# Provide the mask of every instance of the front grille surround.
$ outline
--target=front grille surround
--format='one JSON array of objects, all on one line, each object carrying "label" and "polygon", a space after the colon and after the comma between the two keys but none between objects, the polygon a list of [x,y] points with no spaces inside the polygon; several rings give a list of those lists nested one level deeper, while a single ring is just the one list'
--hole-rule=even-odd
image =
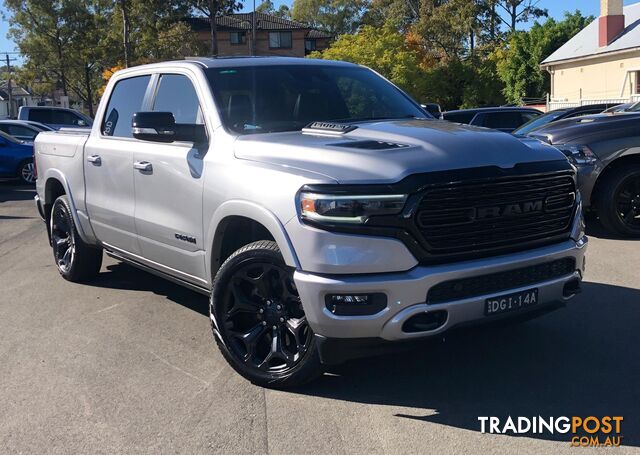
[{"label": "front grille surround", "polygon": [[569,235],[575,211],[576,201],[575,181],[570,173],[565,174],[530,176],[483,182],[461,182],[429,188],[422,193],[415,214],[414,221],[418,240],[430,257],[458,255],[481,252],[490,253],[507,247],[514,249],[537,242]]}]

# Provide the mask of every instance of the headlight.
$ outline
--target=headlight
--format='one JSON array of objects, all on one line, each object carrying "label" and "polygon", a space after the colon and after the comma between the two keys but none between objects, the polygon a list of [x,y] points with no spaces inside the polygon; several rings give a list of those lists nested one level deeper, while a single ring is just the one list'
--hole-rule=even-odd
[{"label": "headlight", "polygon": [[598,158],[590,148],[584,145],[558,145],[557,148],[564,153],[573,164],[580,165],[592,165],[596,163]]},{"label": "headlight", "polygon": [[307,193],[300,193],[301,218],[320,222],[362,224],[371,216],[380,215],[393,215],[401,212],[407,199],[407,195],[356,195],[350,196]]}]

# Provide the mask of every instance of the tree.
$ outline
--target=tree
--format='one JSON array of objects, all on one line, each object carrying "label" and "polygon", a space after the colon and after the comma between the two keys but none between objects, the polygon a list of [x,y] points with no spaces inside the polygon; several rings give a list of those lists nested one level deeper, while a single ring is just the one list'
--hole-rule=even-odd
[{"label": "tree", "polygon": [[260,3],[260,5],[256,8],[256,12],[271,15],[285,19],[291,19],[291,10],[287,5],[283,4],[276,10],[274,4],[271,0],[265,0]]},{"label": "tree", "polygon": [[521,103],[524,98],[542,98],[549,90],[549,75],[539,69],[540,63],[590,23],[595,18],[582,16],[581,12],[577,11],[573,13],[565,13],[564,19],[558,22],[553,19],[549,19],[543,24],[536,22],[528,32],[520,31],[511,34],[506,47],[495,51],[498,73],[505,85],[504,93],[507,100],[513,103]]},{"label": "tree", "polygon": [[518,23],[527,22],[532,19],[536,19],[548,16],[548,10],[537,7],[542,0],[486,0],[494,11],[496,6],[503,13],[507,15],[507,19],[503,19],[502,15],[497,15],[503,23],[508,26],[511,32],[516,31],[517,25]]},{"label": "tree", "polygon": [[190,5],[205,16],[208,20],[210,25],[210,49],[211,55],[218,56],[217,29],[216,19],[219,17],[230,14],[243,8],[243,6],[241,2],[234,0],[190,0]]},{"label": "tree", "polygon": [[355,32],[360,24],[362,16],[368,3],[368,0],[294,0],[291,13],[293,20],[307,24],[312,27],[322,29],[335,36],[351,33]]}]

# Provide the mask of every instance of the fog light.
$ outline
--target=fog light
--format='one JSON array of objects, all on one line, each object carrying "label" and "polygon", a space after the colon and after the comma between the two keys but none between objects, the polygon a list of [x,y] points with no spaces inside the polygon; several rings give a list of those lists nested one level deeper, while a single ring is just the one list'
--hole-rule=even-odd
[{"label": "fog light", "polygon": [[387,305],[387,296],[382,293],[373,293],[369,294],[329,294],[325,296],[325,306],[332,314],[343,316],[356,316],[373,315],[383,310]]}]

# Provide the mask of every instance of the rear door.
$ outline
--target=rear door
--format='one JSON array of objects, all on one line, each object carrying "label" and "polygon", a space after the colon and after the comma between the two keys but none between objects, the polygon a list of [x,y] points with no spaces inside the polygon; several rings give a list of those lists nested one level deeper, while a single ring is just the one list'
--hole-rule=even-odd
[{"label": "rear door", "polygon": [[85,172],[86,204],[92,226],[99,240],[111,246],[129,253],[136,254],[140,253],[134,219],[135,198],[134,193],[134,151],[140,141],[133,138],[131,124],[133,113],[143,109],[151,76],[146,75],[123,79],[117,82],[112,91],[100,128],[94,128],[85,146],[84,165]]},{"label": "rear door", "polygon": [[[135,219],[142,255],[146,259],[164,267],[165,271],[193,283],[206,284],[204,259],[202,214],[204,157],[207,148],[199,150],[191,143],[185,142],[163,143],[139,141],[134,153],[134,162],[138,168],[134,173],[134,181],[136,192]],[[200,101],[195,80],[189,72],[159,75],[150,109],[159,112],[171,112],[177,124],[204,124]]]}]

